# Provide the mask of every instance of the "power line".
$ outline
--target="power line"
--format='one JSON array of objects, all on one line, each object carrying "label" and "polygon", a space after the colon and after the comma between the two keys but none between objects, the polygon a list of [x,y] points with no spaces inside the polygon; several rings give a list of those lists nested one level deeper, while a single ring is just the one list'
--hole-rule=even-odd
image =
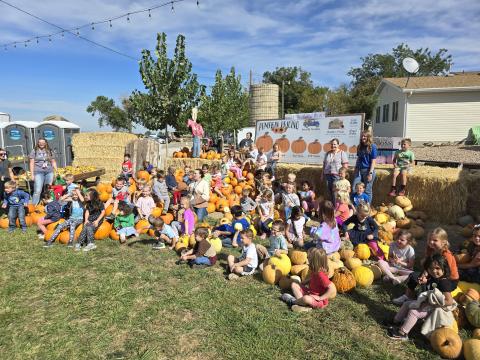
[{"label": "power line", "polygon": [[[60,31],[49,34],[36,36],[26,40],[7,43],[0,46],[7,50],[7,47],[12,46],[16,47],[17,45],[24,44],[25,47],[33,41],[39,44],[39,39],[46,38],[51,42],[53,36],[61,34],[62,38],[66,32],[67,33],[92,44],[99,47],[135,61],[139,59],[124,53],[85,37],[80,34],[79,30],[88,27],[94,30],[96,25],[108,23],[111,28],[113,26],[111,22],[119,19],[126,18],[129,23],[131,15],[148,12],[149,17],[151,17],[151,11],[163,7],[171,5],[172,12],[174,9],[174,4],[186,1],[187,0],[173,0],[147,8],[127,13],[117,16],[99,21],[86,24],[69,29],[66,29],[56,24],[50,22],[12,4],[4,0],[0,0],[0,2],[34,18],[60,30]],[[197,7],[200,1],[196,1]]]}]

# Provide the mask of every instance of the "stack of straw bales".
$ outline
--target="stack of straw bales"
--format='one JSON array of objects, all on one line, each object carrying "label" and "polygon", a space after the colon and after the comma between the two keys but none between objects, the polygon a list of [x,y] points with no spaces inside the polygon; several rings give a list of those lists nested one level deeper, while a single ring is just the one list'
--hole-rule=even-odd
[{"label": "stack of straw bales", "polygon": [[[450,224],[456,222],[457,218],[474,210],[466,204],[470,194],[480,194],[480,175],[476,175],[469,171],[451,168],[444,168],[425,166],[417,166],[408,181],[408,195],[416,209],[426,211],[432,221]],[[297,174],[297,185],[306,180],[310,181],[318,195],[326,194],[325,183],[322,179],[322,168],[318,166],[309,166],[293,164],[279,164],[277,171],[277,178],[286,180],[286,175],[290,172]],[[379,166],[376,171],[377,177],[374,184],[373,205],[392,202],[392,198],[387,195],[391,187],[391,180],[392,168]],[[352,172],[350,172],[350,181],[353,181]]]},{"label": "stack of straw bales", "polygon": [[207,164],[210,168],[214,165],[221,167],[221,160],[209,160],[197,158],[169,158],[166,163],[167,167],[172,167],[176,169],[183,169],[188,166],[193,169],[201,168],[203,164]]},{"label": "stack of straw bales", "polygon": [[128,143],[137,139],[137,136],[129,133],[113,132],[101,132],[97,133],[80,133],[73,135],[72,142],[74,157],[73,166],[92,166],[105,169],[105,175],[101,176],[103,181],[111,181],[114,177],[118,176],[121,171],[121,165],[123,161],[126,147]]}]

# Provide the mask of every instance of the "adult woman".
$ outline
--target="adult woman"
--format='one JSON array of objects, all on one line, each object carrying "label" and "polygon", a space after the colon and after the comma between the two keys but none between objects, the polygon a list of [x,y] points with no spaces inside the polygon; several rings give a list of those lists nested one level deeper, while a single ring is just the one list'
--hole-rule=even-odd
[{"label": "adult woman", "polygon": [[204,131],[202,126],[197,120],[198,110],[196,107],[192,109],[192,119],[188,119],[187,126],[191,128],[193,138],[193,142],[192,157],[197,159],[200,155],[200,140],[204,135]]},{"label": "adult woman", "polygon": [[324,158],[323,167],[323,176],[327,183],[327,187],[329,196],[331,201],[335,203],[334,188],[334,184],[339,178],[339,171],[342,166],[348,168],[349,163],[347,154],[339,148],[339,141],[336,137],[330,141],[331,150],[326,153]]},{"label": "adult woman", "polygon": [[377,146],[373,142],[373,138],[371,132],[367,131],[363,131],[361,134],[360,141],[357,152],[357,159],[354,174],[354,178],[352,188],[354,190],[357,183],[362,182],[365,184],[365,192],[369,198],[369,202],[371,203],[373,198],[373,183],[376,177],[375,168],[377,153]]},{"label": "adult woman", "polygon": [[32,202],[35,206],[39,203],[40,197],[45,185],[52,185],[54,178],[54,173],[57,169],[57,165],[52,152],[48,145],[48,142],[42,138],[37,141],[35,149],[29,154],[31,178],[34,180],[34,192]]},{"label": "adult woman", "polygon": [[7,159],[7,153],[5,149],[1,148],[0,149],[0,200],[3,201],[4,190],[4,186],[5,182],[9,181],[14,179],[11,162]]},{"label": "adult woman", "polygon": [[196,214],[197,214],[198,222],[201,222],[206,215],[207,217],[207,208],[210,195],[210,185],[203,179],[204,175],[201,169],[194,169],[193,182],[189,186],[189,190],[191,198],[191,204]]}]

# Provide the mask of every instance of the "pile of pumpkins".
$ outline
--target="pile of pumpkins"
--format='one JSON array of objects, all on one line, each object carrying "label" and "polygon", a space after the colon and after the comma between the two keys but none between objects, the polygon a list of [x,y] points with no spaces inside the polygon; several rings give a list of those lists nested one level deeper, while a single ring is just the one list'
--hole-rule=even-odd
[{"label": "pile of pumpkins", "polygon": [[213,160],[219,160],[222,158],[223,154],[221,153],[217,153],[216,151],[212,150],[211,150],[207,152],[202,152],[200,155],[200,159]]},{"label": "pile of pumpkins", "polygon": [[[196,243],[195,236],[193,232],[191,235],[186,234],[180,235],[179,239],[175,246],[175,251],[180,255],[183,251],[194,247]],[[195,226],[196,229],[202,227],[208,229],[209,233],[207,240],[214,248],[217,254],[221,253],[222,247],[222,243],[221,239],[212,235],[211,231],[211,227],[207,222],[202,222]]]},{"label": "pile of pumpkins", "polygon": [[396,196],[393,204],[387,205],[383,204],[372,210],[372,215],[379,227],[379,240],[388,246],[393,240],[394,235],[398,229],[407,229],[415,239],[419,240],[423,238],[425,234],[425,223],[427,219],[426,213],[422,211],[414,211],[412,203],[406,196]]},{"label": "pile of pumpkins", "polygon": [[[381,269],[375,264],[369,261],[371,254],[369,247],[365,244],[359,244],[354,250],[348,249],[343,249],[328,256],[328,276],[335,285],[338,293],[346,293],[352,290],[357,286],[364,287],[368,287],[372,285],[373,281],[381,278],[382,274]],[[307,258],[307,252],[303,250],[293,249],[288,253],[270,257],[264,267],[262,276],[265,282],[272,285],[278,284],[284,290],[288,290],[293,282],[303,282],[309,275],[309,268]]]},{"label": "pile of pumpkins", "polygon": [[[223,185],[221,189],[222,197],[211,191],[209,201],[207,208],[207,213],[212,213],[216,211],[223,212],[225,208],[240,204],[240,199],[243,189],[247,188],[251,190],[250,197],[255,198],[256,193],[254,177],[253,173],[245,171],[243,173],[245,180],[238,180],[230,170],[228,176],[223,179]],[[212,180],[211,186],[214,187],[214,181]]]}]

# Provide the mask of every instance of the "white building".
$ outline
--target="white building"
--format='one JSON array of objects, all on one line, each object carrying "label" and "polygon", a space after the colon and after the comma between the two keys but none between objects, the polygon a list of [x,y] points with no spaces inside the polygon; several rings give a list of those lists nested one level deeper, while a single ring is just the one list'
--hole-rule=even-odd
[{"label": "white building", "polygon": [[438,76],[399,78],[384,78],[376,90],[378,96],[377,105],[372,119],[374,136],[379,137],[402,137],[410,138],[415,142],[436,142],[459,141],[466,138],[471,127],[480,126],[480,72],[467,72],[465,73],[452,73],[447,76]]}]

